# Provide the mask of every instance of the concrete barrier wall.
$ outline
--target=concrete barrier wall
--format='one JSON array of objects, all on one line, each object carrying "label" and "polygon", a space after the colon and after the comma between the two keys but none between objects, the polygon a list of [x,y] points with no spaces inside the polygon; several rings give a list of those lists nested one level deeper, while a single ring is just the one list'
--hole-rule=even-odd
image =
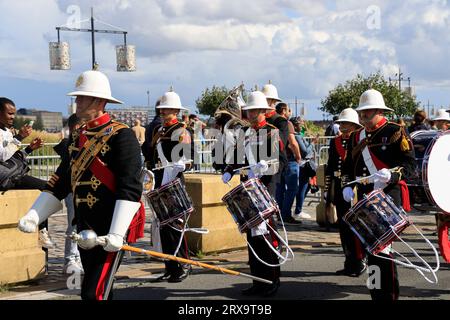
[{"label": "concrete barrier wall", "polygon": [[227,251],[238,249],[246,247],[245,235],[243,235],[239,232],[236,224],[221,199],[226,193],[239,184],[239,175],[234,176],[230,183],[232,188],[222,182],[220,175],[206,174],[198,174],[192,175],[186,174],[186,189],[193,201],[195,210],[189,221],[189,227],[200,227],[209,229],[209,234],[197,234],[190,232],[187,233],[188,244],[191,251],[207,253]]},{"label": "concrete barrier wall", "polygon": [[15,191],[10,191],[0,194],[0,284],[5,284],[21,282],[41,278],[45,273],[45,254],[39,245],[38,238],[38,233],[28,234],[22,233],[17,229],[17,225],[20,218],[28,211],[32,204],[39,195],[41,191],[33,190],[20,190]]}]

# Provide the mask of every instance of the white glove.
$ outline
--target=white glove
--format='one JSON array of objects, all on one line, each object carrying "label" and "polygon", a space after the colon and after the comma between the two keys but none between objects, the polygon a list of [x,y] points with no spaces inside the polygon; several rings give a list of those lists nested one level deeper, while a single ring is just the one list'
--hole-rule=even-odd
[{"label": "white glove", "polygon": [[257,170],[258,169],[261,174],[267,171],[269,167],[268,163],[266,162],[268,161],[262,160],[256,165]]},{"label": "white glove", "polygon": [[390,181],[391,177],[391,173],[389,169],[384,168],[384,169],[379,170],[376,174],[375,172],[375,177],[374,181],[377,182],[377,181],[383,183],[387,183]]},{"label": "white glove", "polygon": [[324,196],[325,201],[327,198],[328,193],[325,191],[323,194]]},{"label": "white glove", "polygon": [[20,219],[18,226],[19,230],[26,233],[32,233],[36,232],[36,230],[39,224],[39,217],[35,210],[30,210],[25,216]]},{"label": "white glove", "polygon": [[351,202],[353,199],[355,195],[352,188],[350,187],[345,187],[343,190],[343,197],[346,202]]},{"label": "white glove", "polygon": [[105,243],[104,248],[105,251],[112,252],[119,252],[122,247],[124,243],[123,242],[123,237],[119,235],[110,233],[106,236],[102,236],[98,237],[97,241],[100,243]]},{"label": "white glove", "polygon": [[181,160],[177,161],[179,162],[174,163],[173,167],[174,171],[176,171],[178,175],[179,172],[183,172],[186,168],[186,167],[185,163]]},{"label": "white glove", "polygon": [[222,176],[222,180],[224,184],[226,184],[232,179],[232,175],[228,172],[224,173]]},{"label": "white glove", "polygon": [[25,216],[20,219],[18,226],[19,230],[23,232],[29,233],[33,233],[37,231],[38,224],[48,219],[47,218],[51,215],[57,212],[63,208],[61,201],[51,194],[47,192],[42,192],[36,200],[30,209]]}]

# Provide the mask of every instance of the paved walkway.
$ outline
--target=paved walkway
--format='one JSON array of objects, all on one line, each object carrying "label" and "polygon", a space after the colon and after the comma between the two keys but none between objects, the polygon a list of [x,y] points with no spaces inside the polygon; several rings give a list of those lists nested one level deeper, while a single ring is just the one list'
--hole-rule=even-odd
[{"label": "paved walkway", "polygon": [[[297,262],[286,264],[282,269],[285,276],[303,277],[304,297],[301,292],[296,298],[341,299],[369,299],[363,280],[356,278],[346,278],[347,284],[351,286],[343,296],[341,292],[336,292],[337,287],[332,284],[343,280],[334,275],[334,270],[341,268],[343,259],[341,251],[339,235],[335,229],[328,233],[315,222],[315,207],[318,203],[312,202],[303,209],[312,216],[311,220],[303,221],[302,225],[287,225],[289,242],[295,253]],[[65,229],[67,224],[65,214],[59,214],[52,217],[49,222],[50,233],[57,244],[57,248],[49,251],[49,267],[48,274],[44,279],[24,285],[10,287],[0,292],[0,299],[78,299],[79,290],[68,290],[66,282],[67,276],[62,274]],[[139,291],[148,285],[148,279],[153,278],[163,272],[164,267],[163,263],[148,256],[127,253],[117,275],[117,280],[115,287],[119,293],[116,297],[123,299],[168,299],[172,297],[166,288],[167,284],[151,284],[155,289],[159,287],[160,291],[151,290],[156,296],[148,295],[148,291],[140,297]],[[202,277],[200,288],[211,288],[200,299],[240,299],[236,292],[241,290],[233,289],[233,293],[219,289],[222,280],[224,287],[248,283],[245,279],[220,275],[195,267],[194,273]],[[200,261],[228,268],[248,272],[247,257],[247,250],[239,250],[231,252],[201,257]],[[434,216],[417,212],[410,215],[412,220],[432,241],[436,241],[435,236]],[[405,238],[423,247],[413,228],[408,228],[404,234]],[[415,286],[414,279],[423,284],[424,280],[412,270],[402,270],[411,281],[411,286]],[[441,298],[450,294],[446,289],[446,283],[439,285],[431,296]],[[136,244],[137,247],[148,248],[150,224],[146,223],[145,237]],[[199,283],[193,280],[187,284],[187,293]],[[190,295],[183,295],[184,291],[172,293],[186,299],[191,299]],[[449,276],[446,265],[444,266],[445,278]],[[432,259],[432,254],[430,250],[426,257]],[[289,291],[284,298],[290,298]],[[192,299],[199,299],[195,294]],[[181,284],[176,288],[184,288]],[[321,280],[320,276],[326,277]]]}]

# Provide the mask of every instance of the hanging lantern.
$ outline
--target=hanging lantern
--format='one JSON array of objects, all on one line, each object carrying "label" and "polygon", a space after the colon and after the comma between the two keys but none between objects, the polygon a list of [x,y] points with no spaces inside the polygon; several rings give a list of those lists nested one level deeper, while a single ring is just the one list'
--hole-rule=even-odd
[{"label": "hanging lantern", "polygon": [[70,48],[69,43],[65,42],[49,42],[50,65],[50,70],[71,70],[70,53]]},{"label": "hanging lantern", "polygon": [[135,46],[131,45],[120,45],[116,47],[117,67],[117,71],[122,72],[129,72],[136,71]]}]

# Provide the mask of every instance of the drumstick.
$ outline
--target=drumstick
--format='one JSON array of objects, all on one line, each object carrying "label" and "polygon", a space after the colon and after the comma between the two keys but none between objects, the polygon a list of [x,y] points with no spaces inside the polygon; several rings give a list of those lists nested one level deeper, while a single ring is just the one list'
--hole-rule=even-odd
[{"label": "drumstick", "polygon": [[359,183],[361,181],[369,180],[369,179],[374,177],[376,175],[374,174],[366,177],[362,177],[350,182],[345,184],[344,187],[345,187],[354,183]]},{"label": "drumstick", "polygon": [[[255,165],[252,165],[244,167],[237,169],[236,169],[232,172],[238,172],[243,170],[250,169],[254,167],[258,166],[258,164],[253,164]],[[268,166],[270,164],[274,164],[278,162],[278,160],[271,160],[267,161]]]},{"label": "drumstick", "polygon": [[[164,166],[158,167],[156,167],[152,170],[161,170],[167,168],[172,167],[176,165],[176,163],[174,163]],[[193,160],[189,160],[185,162],[182,164],[187,164],[193,162]]]}]

